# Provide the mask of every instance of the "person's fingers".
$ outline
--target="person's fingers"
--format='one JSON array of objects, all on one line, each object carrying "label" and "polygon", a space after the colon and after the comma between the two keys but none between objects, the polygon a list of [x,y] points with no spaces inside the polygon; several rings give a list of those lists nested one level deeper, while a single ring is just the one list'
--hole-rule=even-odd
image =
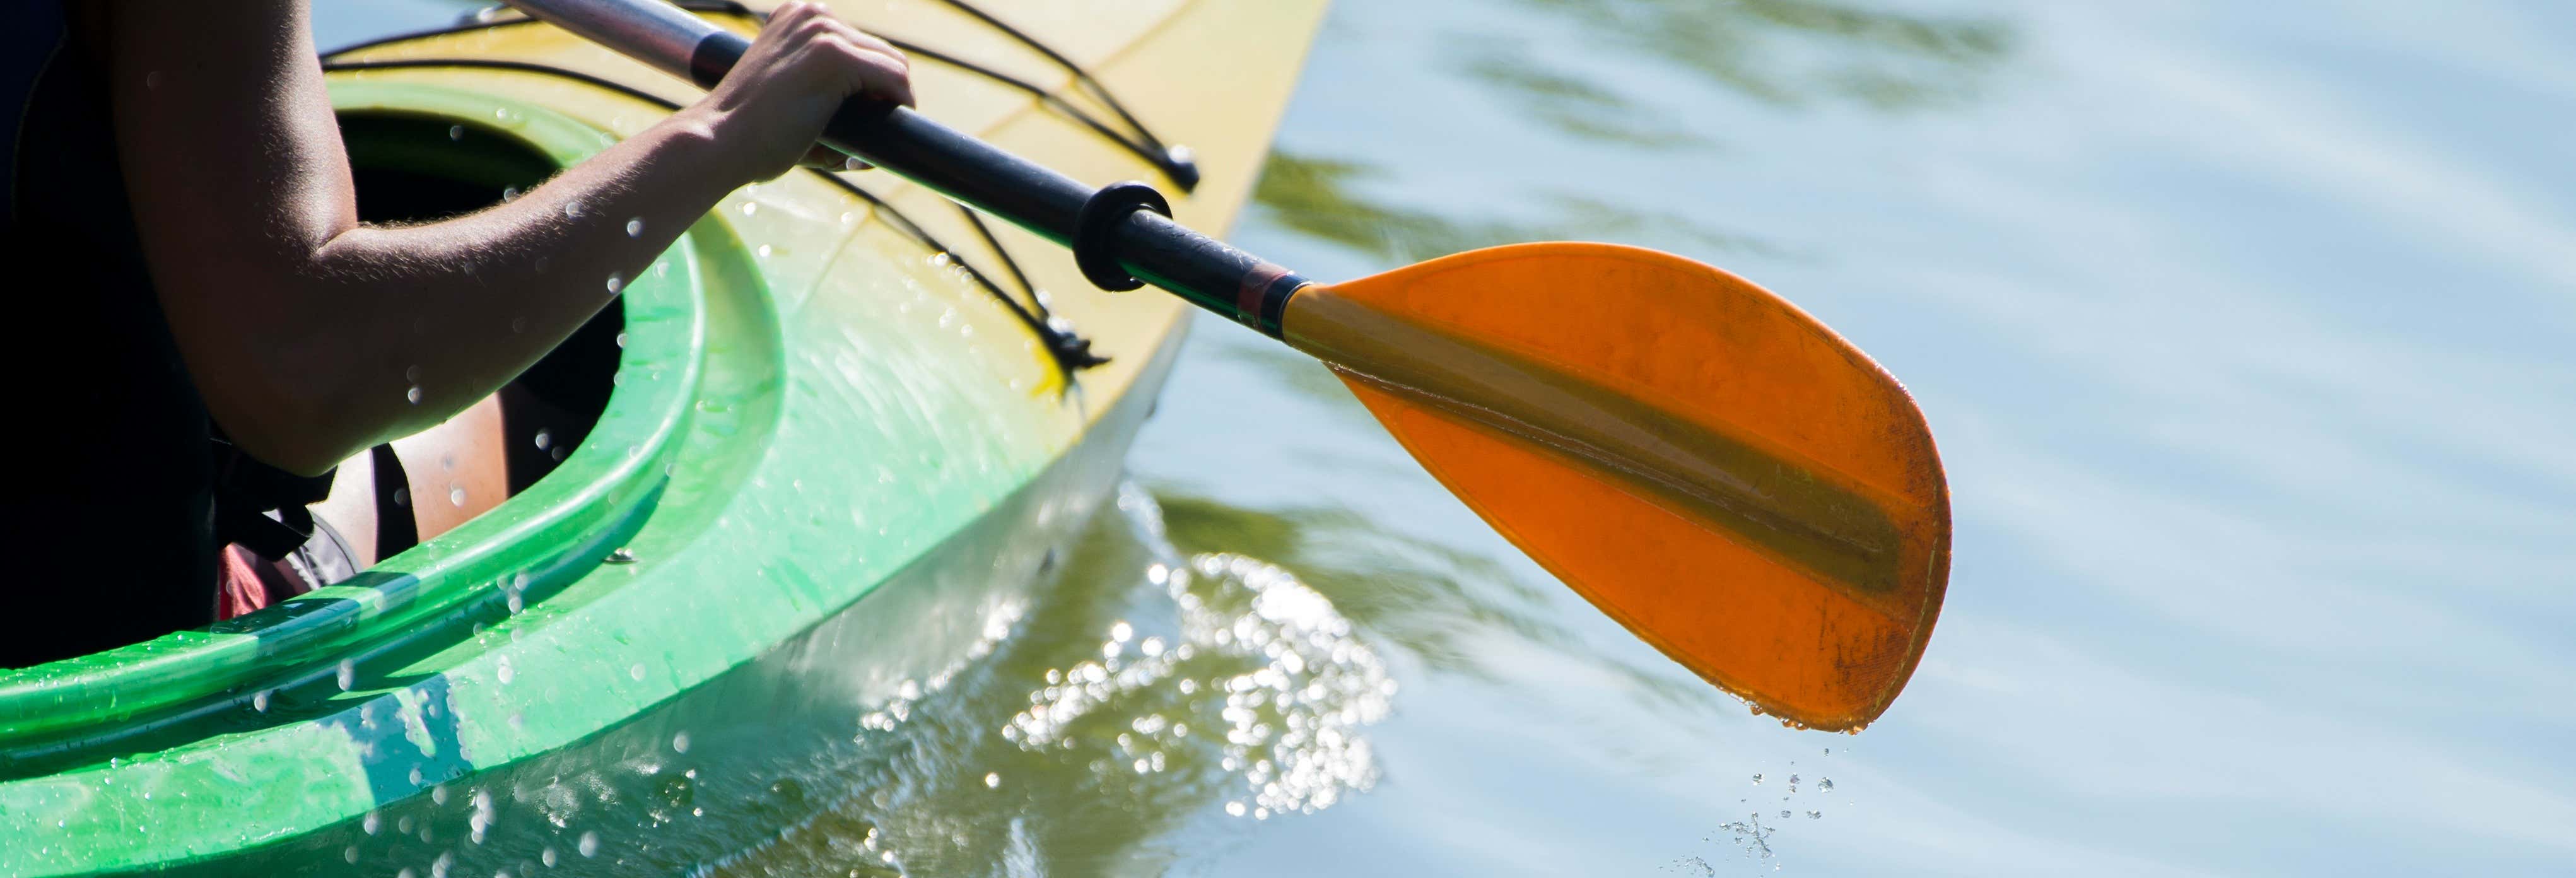
[{"label": "person's fingers", "polygon": [[845,86],[853,93],[910,106],[916,105],[906,64],[898,58],[863,48],[836,36],[818,42],[832,47]]}]

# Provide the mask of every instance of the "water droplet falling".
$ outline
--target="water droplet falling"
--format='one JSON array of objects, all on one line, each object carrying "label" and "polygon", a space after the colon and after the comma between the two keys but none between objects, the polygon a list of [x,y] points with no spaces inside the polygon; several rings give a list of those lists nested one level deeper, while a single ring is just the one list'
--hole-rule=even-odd
[{"label": "water droplet falling", "polygon": [[629,219],[624,227],[627,235],[631,238],[640,238],[644,228],[644,223],[641,217]]},{"label": "water droplet falling", "polygon": [[576,219],[580,218],[583,213],[583,207],[580,201],[576,199],[567,201],[563,207],[563,211],[566,217]]},{"label": "water droplet falling", "polygon": [[606,278],[605,287],[608,293],[615,294],[620,292],[624,284],[623,278],[618,273],[612,273]]},{"label": "water droplet falling", "polygon": [[408,388],[406,394],[406,398],[409,403],[415,405],[419,404],[422,400],[424,396],[424,390],[419,386],[415,385]]},{"label": "water droplet falling", "polygon": [[691,744],[690,735],[685,731],[680,731],[674,735],[671,744],[674,753],[685,754],[689,751]]},{"label": "water droplet falling", "polygon": [[467,491],[460,485],[452,485],[448,496],[452,505],[460,507],[464,506],[467,498]]},{"label": "water droplet falling", "polygon": [[464,138],[465,132],[464,128],[460,125],[452,125],[447,133],[452,141],[460,141]]},{"label": "water droplet falling", "polygon": [[745,201],[741,207],[741,213],[746,216],[750,216],[756,214],[758,209],[758,202]]},{"label": "water droplet falling", "polygon": [[339,689],[344,692],[352,689],[355,681],[355,672],[353,660],[343,659],[338,663],[336,671],[336,681]]},{"label": "water droplet falling", "polygon": [[580,837],[577,844],[578,850],[582,856],[586,858],[595,856],[600,848],[600,839],[595,831],[585,831]]}]

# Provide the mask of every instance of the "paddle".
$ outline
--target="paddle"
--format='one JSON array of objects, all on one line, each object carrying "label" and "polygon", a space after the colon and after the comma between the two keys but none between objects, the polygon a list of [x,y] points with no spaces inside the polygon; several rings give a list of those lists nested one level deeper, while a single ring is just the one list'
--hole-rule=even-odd
[{"label": "paddle", "polygon": [[[1899,384],[1854,347],[1777,296],[1722,271],[1665,253],[1600,244],[1531,244],[1465,253],[1338,285],[1321,285],[1174,223],[1156,192],[1138,182],[1093,189],[899,107],[853,100],[828,126],[825,143],[1072,248],[1087,278],[1112,291],[1151,283],[1328,363],[1409,452],[1506,538],[1629,629],[1696,673],[1794,725],[1855,730],[1883,713],[1919,661],[1946,585],[1950,528],[1946,484],[1923,417]],[[510,0],[513,6],[652,65],[712,87],[747,49],[749,41],[658,0]]]}]

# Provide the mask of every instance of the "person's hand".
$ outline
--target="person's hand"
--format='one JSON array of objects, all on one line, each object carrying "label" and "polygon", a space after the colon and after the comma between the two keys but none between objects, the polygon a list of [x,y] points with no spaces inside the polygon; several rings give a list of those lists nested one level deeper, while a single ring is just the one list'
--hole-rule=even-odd
[{"label": "person's hand", "polygon": [[709,125],[748,180],[774,178],[799,165],[836,168],[865,166],[846,163],[843,155],[815,143],[827,122],[846,99],[857,95],[913,106],[908,60],[890,44],[838,20],[815,3],[789,2],[778,7],[750,48],[700,107],[713,116]]}]

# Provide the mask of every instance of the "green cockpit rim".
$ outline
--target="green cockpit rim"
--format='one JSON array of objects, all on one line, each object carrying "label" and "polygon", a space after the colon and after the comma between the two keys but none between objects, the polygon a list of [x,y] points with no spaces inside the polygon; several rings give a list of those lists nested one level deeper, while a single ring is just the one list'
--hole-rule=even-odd
[{"label": "green cockpit rim", "polygon": [[[685,235],[624,289],[626,327],[616,386],[589,437],[551,473],[484,515],[369,568],[356,578],[217,625],[72,659],[0,672],[0,780],[105,757],[127,743],[211,713],[246,709],[260,692],[324,684],[377,657],[411,652],[468,634],[453,623],[541,600],[597,567],[650,517],[688,424],[705,351],[705,289],[689,236]],[[360,76],[334,76],[331,93],[357,166],[380,163],[482,183],[541,179],[615,142],[610,134],[564,115],[524,105],[496,107],[490,95],[417,84],[365,82]]]}]

